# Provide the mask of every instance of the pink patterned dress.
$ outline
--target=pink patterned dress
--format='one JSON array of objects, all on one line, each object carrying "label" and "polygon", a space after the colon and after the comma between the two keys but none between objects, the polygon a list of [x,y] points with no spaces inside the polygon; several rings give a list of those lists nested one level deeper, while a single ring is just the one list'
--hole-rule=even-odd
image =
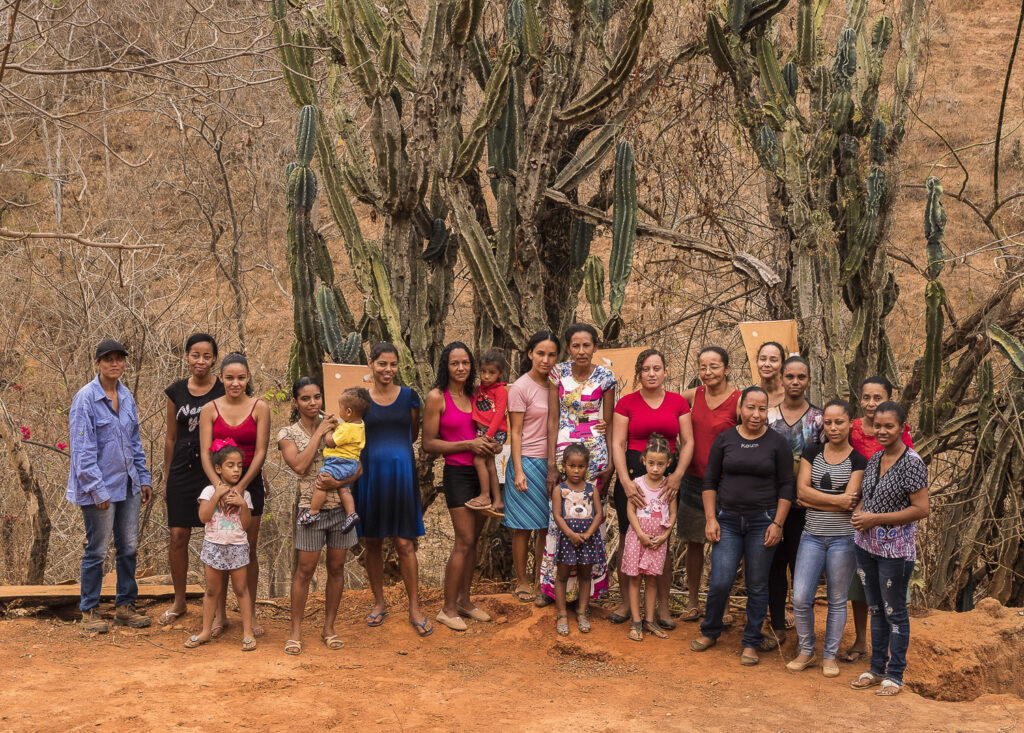
[{"label": "pink patterned dress", "polygon": [[[665,542],[655,549],[643,546],[632,524],[626,534],[621,564],[622,572],[629,576],[647,575],[652,576],[660,576],[663,572],[669,541]],[[662,484],[655,488],[650,488],[644,475],[635,479],[636,486],[641,492],[646,504],[644,508],[636,510],[637,522],[644,533],[652,539],[663,534],[671,527],[669,506],[665,500],[661,498]]]}]

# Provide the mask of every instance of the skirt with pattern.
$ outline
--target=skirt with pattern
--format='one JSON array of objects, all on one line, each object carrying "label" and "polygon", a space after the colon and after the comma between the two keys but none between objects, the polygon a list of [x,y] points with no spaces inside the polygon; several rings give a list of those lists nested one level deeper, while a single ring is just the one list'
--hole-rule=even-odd
[{"label": "skirt with pattern", "polygon": [[[571,566],[604,564],[606,559],[604,542],[599,531],[581,544],[577,546],[559,529],[555,559],[556,564],[562,564]],[[586,532],[593,520],[588,518],[569,517],[564,520],[570,529],[579,534]]]},{"label": "skirt with pattern", "polygon": [[216,570],[227,571],[234,570],[245,567],[249,564],[249,544],[229,545],[216,544],[204,539],[199,560],[209,567]]}]

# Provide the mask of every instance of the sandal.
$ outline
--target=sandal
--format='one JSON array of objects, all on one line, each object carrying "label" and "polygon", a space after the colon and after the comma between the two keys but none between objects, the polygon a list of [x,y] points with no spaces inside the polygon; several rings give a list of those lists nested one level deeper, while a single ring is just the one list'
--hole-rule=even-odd
[{"label": "sandal", "polygon": [[504,508],[496,508],[492,506],[480,510],[485,516],[503,519],[505,515],[503,509]]},{"label": "sandal", "polygon": [[375,613],[372,613],[367,616],[365,620],[368,627],[378,627],[382,625],[385,618],[390,614],[386,610]]},{"label": "sandal", "polygon": [[662,628],[669,631],[677,629],[677,622],[670,618],[665,619],[663,618],[656,618],[656,624]]},{"label": "sandal", "polygon": [[536,598],[536,593],[530,589],[526,588],[518,588],[513,592],[513,596],[521,603],[532,603]]},{"label": "sandal", "polygon": [[619,625],[624,623],[629,620],[629,617],[625,615],[619,614],[613,611],[607,617],[609,622],[615,625]]},{"label": "sandal", "polygon": [[486,510],[491,508],[492,504],[490,503],[485,504],[473,503],[477,500],[475,496],[474,498],[464,503],[464,507],[477,511],[481,511]]},{"label": "sandal", "polygon": [[179,618],[186,615],[187,611],[177,612],[166,610],[158,617],[157,622],[160,626],[166,626],[172,623]]},{"label": "sandal", "polygon": [[344,647],[344,643],[337,634],[332,634],[328,636],[321,635],[321,639],[324,645],[329,649],[333,651],[335,650],[339,650]]},{"label": "sandal", "polygon": [[568,636],[570,632],[567,617],[563,615],[564,616],[558,616],[556,622],[556,632],[561,636]]},{"label": "sandal", "polygon": [[265,630],[262,626],[255,622],[254,618],[253,631],[253,638],[259,638],[265,635]]},{"label": "sandal", "polygon": [[702,613],[699,607],[694,607],[690,608],[687,608],[680,617],[681,620],[685,622],[693,622],[699,620],[703,614]]},{"label": "sandal", "polygon": [[301,654],[302,648],[301,641],[288,639],[286,642],[284,648],[284,652],[287,654],[296,656]]},{"label": "sandal", "polygon": [[888,678],[886,678],[881,682],[880,689],[874,694],[877,696],[897,696],[901,691],[903,686]]},{"label": "sandal", "polygon": [[184,646],[189,649],[196,648],[202,645],[209,643],[210,639],[202,639],[197,635],[193,635],[185,642]]},{"label": "sandal", "polygon": [[242,640],[242,645],[241,647],[243,652],[254,651],[257,647],[257,641],[253,638],[246,638]]},{"label": "sandal", "polygon": [[212,627],[211,632],[211,639],[215,639],[219,638],[223,636],[228,626],[226,622],[224,624]]},{"label": "sandal", "polygon": [[703,652],[712,647],[717,643],[717,639],[712,639],[708,642],[702,642],[699,638],[691,641],[690,646],[691,650],[698,652]]},{"label": "sandal", "polygon": [[850,683],[851,688],[860,690],[865,689],[882,684],[883,678],[870,672],[864,672],[854,681]]},{"label": "sandal", "polygon": [[589,619],[589,612],[584,614],[577,614],[577,622],[578,628],[581,633],[589,633],[591,630],[591,625]]},{"label": "sandal", "polygon": [[424,638],[433,633],[434,629],[426,617],[423,622],[417,622],[410,619],[410,621],[419,637]]},{"label": "sandal", "polygon": [[661,639],[668,639],[669,635],[664,631],[656,621],[645,621],[643,623],[643,630]]},{"label": "sandal", "polygon": [[845,663],[855,663],[861,659],[862,657],[866,655],[866,651],[851,649],[845,650],[839,660]]},{"label": "sandal", "polygon": [[633,641],[641,642],[644,636],[642,623],[637,621],[632,621],[630,630],[628,633],[628,638]]}]

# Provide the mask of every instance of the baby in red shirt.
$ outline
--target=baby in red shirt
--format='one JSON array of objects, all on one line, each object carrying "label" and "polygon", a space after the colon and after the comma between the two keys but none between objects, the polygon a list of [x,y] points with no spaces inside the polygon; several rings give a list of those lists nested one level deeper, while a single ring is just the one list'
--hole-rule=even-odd
[{"label": "baby in red shirt", "polygon": [[[507,416],[508,389],[506,383],[501,381],[506,365],[504,355],[500,350],[491,349],[480,358],[480,383],[473,404],[472,418],[475,424],[477,437],[486,436],[501,444],[506,443],[508,427]],[[503,517],[503,500],[494,457],[474,455],[474,464],[480,483],[480,494],[465,504],[468,508],[483,511],[491,516]]]}]

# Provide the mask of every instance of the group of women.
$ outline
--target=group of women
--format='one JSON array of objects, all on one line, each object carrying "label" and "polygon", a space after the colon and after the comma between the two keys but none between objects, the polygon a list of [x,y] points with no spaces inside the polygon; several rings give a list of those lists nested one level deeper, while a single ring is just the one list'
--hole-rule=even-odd
[{"label": "group of women", "polygon": [[[642,507],[645,501],[634,480],[644,472],[640,455],[652,434],[664,435],[673,449],[663,497],[678,504],[676,532],[686,545],[687,605],[681,621],[703,620],[693,650],[709,649],[733,620],[727,603],[741,560],[748,593],[741,662],[756,665],[757,652],[777,647],[795,624],[800,654],[788,667],[802,670],[815,663],[813,598],[823,571],[827,577],[829,610],[822,656],[824,675],[835,676],[848,595],[854,602],[856,639],[844,658],[851,662],[865,652],[864,610],[872,609],[872,668],[853,683],[855,687],[881,686],[881,693],[894,694],[900,690],[908,640],[906,596],[914,561],[914,522],[927,514],[927,473],[910,444],[904,412],[891,399],[892,386],[878,376],[864,382],[859,419],[842,399],[818,409],[806,400],[809,366],[774,342],[762,345],[756,362],[759,383],[739,392],[730,382],[729,354],[712,346],[698,354],[699,385],[680,394],[666,390],[667,365],[661,352],[648,348],[635,364],[635,390],[615,403],[616,379],[611,370],[594,362],[598,333],[588,324],[573,324],[563,336],[540,330],[525,344],[523,364],[508,393],[509,457],[505,479],[503,523],[513,531],[514,598],[544,606],[554,597],[557,535],[549,497],[561,478],[561,454],[568,445],[581,442],[589,451],[589,476],[602,497],[615,503],[620,541],[627,534],[627,505]],[[428,636],[434,628],[418,603],[415,540],[424,533],[413,446],[422,429],[422,450],[444,457],[443,488],[455,538],[445,570],[442,607],[433,620],[459,632],[467,628],[466,619],[487,622],[490,615],[473,603],[470,590],[485,514],[466,504],[480,493],[473,456],[496,456],[504,446],[476,430],[471,417],[478,373],[471,349],[454,341],[440,355],[435,384],[422,403],[414,390],[397,385],[398,352],[391,344],[376,344],[369,354],[371,407],[365,416],[366,442],[354,491],[361,523],[347,535],[320,523],[296,528],[297,567],[292,584],[292,628],[285,652],[302,652],[301,623],[310,581],[322,549],[327,546],[327,605],[321,639],[331,650],[343,646],[334,629],[346,553],[361,537],[374,601],[365,623],[377,627],[389,616],[383,592],[382,540],[393,537],[408,598],[408,620],[418,634]],[[253,500],[249,542],[255,550],[266,492],[261,473],[269,442],[269,409],[251,393],[249,368],[240,354],[226,356],[216,377],[217,346],[212,337],[198,333],[187,342],[186,360],[191,376],[168,387],[167,496],[175,601],[158,621],[167,624],[184,613],[188,538],[198,521],[196,496],[214,477],[208,458],[211,441],[231,437],[242,449],[245,461],[243,481]],[[338,424],[315,381],[303,377],[292,388],[296,421],[277,432],[277,446],[294,476],[300,509],[308,507],[314,485],[328,490],[328,509],[341,484],[319,472],[323,439]],[[668,603],[673,559],[669,552],[657,588],[656,624],[667,630],[677,627]],[[617,567],[618,551],[605,566],[593,566],[589,585],[592,598],[608,592],[609,570]],[[699,605],[706,542],[713,543],[706,608]],[[627,621],[626,600],[608,616],[614,624]],[[795,619],[784,610],[792,575]],[[251,552],[250,584],[258,578],[257,552]],[[570,576],[565,597],[573,601],[579,588]],[[221,634],[226,624],[222,603],[214,628]],[[528,571],[531,543],[537,560]],[[767,615],[772,633],[761,632]]]}]

